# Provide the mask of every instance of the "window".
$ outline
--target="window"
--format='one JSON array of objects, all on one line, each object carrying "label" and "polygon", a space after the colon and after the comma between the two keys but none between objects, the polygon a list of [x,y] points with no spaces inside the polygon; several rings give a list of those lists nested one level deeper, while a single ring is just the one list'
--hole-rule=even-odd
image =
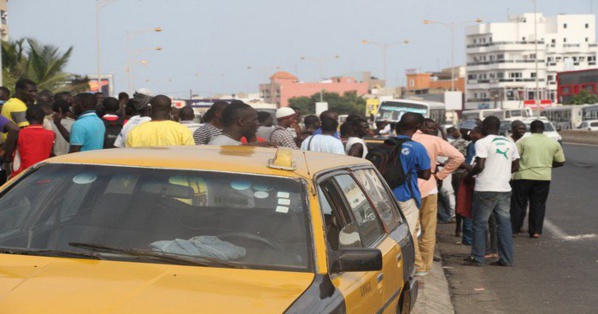
[{"label": "window", "polygon": [[567,28],[567,24],[565,24],[567,23],[563,24],[563,28],[567,29],[565,28]]},{"label": "window", "polygon": [[547,77],[548,81],[553,81],[554,80],[554,76],[552,75],[548,75]]},{"label": "window", "polygon": [[387,230],[391,230],[397,227],[401,219],[393,195],[389,195],[382,181],[376,172],[373,169],[355,170],[355,176],[357,180],[362,186],[377,210]]},{"label": "window", "polygon": [[499,60],[503,60],[504,58],[504,54],[497,54],[496,59]]},{"label": "window", "polygon": [[563,38],[563,42],[566,43],[567,42],[567,38]]},{"label": "window", "polygon": [[536,77],[536,73],[535,72],[531,72],[530,75],[531,78],[535,78]]},{"label": "window", "polygon": [[512,78],[520,78],[522,77],[522,73],[520,72],[511,72],[510,74],[509,72],[509,77]]},{"label": "window", "polygon": [[551,42],[553,44],[557,43],[556,42],[556,39],[552,39]]},{"label": "window", "polygon": [[589,28],[589,24],[587,23],[585,23],[585,28],[588,29]]},{"label": "window", "polygon": [[409,81],[409,85],[410,87],[414,87],[415,85],[415,80],[414,79],[410,79]]},{"label": "window", "polygon": [[[357,183],[350,175],[341,175],[334,177],[339,186],[350,208],[352,216],[352,222],[347,225],[356,227],[361,239],[361,242],[364,247],[369,247],[384,234],[378,217],[374,209]],[[351,245],[351,243],[344,243],[342,238],[339,237],[340,246],[343,246],[344,244]]]},{"label": "window", "polygon": [[589,40],[587,36],[585,39],[585,42],[588,42]]}]

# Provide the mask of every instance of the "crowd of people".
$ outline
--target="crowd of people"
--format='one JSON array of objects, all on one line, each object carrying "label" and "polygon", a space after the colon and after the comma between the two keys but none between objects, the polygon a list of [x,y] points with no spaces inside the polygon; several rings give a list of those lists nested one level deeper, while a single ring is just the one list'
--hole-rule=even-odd
[{"label": "crowd of people", "polygon": [[[193,108],[188,106],[175,110],[168,96],[154,94],[148,89],[140,89],[130,98],[124,91],[117,98],[105,97],[101,94],[80,93],[74,96],[66,92],[54,94],[46,90],[38,92],[35,82],[25,79],[17,81],[13,96],[6,87],[0,87],[2,147],[0,153],[4,177],[13,177],[39,161],[68,153],[126,147],[200,145],[241,145],[279,147],[369,158],[369,150],[363,137],[378,135],[387,135],[398,140],[396,147],[399,165],[406,175],[405,182],[391,187],[413,235],[416,255],[416,276],[425,276],[432,266],[437,224],[456,222],[456,234],[464,245],[471,245],[471,255],[464,263],[472,265],[484,265],[487,259],[495,259],[492,264],[500,266],[513,266],[513,238],[517,233],[528,232],[531,238],[541,238],[552,168],[562,166],[565,160],[561,145],[543,134],[543,121],[531,122],[531,136],[524,137],[526,125],[519,121],[513,122],[509,138],[498,135],[500,121],[495,117],[489,117],[464,134],[454,127],[445,131],[439,124],[416,113],[404,113],[397,125],[379,126],[375,133],[367,119],[357,115],[349,115],[339,127],[338,113],[330,110],[301,118],[301,111],[291,107],[278,108],[274,116],[257,110],[242,101],[216,101],[202,117],[203,123],[196,122]],[[528,231],[522,229],[529,203]]]}]

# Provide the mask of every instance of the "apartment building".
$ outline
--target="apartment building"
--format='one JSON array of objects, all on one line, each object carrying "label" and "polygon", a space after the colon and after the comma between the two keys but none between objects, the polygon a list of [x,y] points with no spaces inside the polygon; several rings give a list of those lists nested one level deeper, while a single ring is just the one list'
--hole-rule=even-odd
[{"label": "apartment building", "polygon": [[8,41],[8,33],[9,29],[7,23],[7,4],[8,0],[0,0],[0,39],[4,41]]},{"label": "apartment building", "polygon": [[467,73],[465,109],[492,108],[520,108],[525,106],[534,107],[536,99],[543,104],[548,105],[557,101],[556,72],[582,70],[595,67],[598,50],[595,28],[595,15],[561,15],[546,17],[539,13],[525,13],[525,14],[510,16],[507,22],[479,24],[466,28],[466,45]]}]

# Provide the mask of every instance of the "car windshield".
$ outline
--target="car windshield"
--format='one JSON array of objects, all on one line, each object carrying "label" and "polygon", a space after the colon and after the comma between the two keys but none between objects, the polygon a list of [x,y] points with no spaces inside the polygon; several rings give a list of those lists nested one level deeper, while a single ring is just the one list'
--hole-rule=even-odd
[{"label": "car windshield", "polygon": [[231,266],[247,268],[311,271],[312,267],[305,187],[300,180],[277,177],[229,173],[179,170],[66,164],[47,164],[28,175],[0,195],[0,251],[16,254],[41,255],[51,252],[56,257],[63,251],[65,257],[72,257],[76,253],[101,253],[101,259],[142,262],[175,263],[182,260],[188,264],[210,266]]}]

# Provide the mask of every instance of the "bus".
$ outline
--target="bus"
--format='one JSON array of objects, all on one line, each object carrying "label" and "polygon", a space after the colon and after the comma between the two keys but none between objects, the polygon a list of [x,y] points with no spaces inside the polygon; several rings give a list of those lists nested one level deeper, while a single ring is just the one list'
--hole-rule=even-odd
[{"label": "bus", "polygon": [[533,113],[530,108],[522,108],[518,109],[490,109],[470,110],[466,110],[462,112],[462,120],[474,120],[478,119],[483,120],[487,117],[491,116],[495,116],[502,120],[507,120],[509,121],[526,119],[529,118],[534,117]]},{"label": "bus", "polygon": [[579,128],[584,120],[591,120],[598,119],[598,105],[589,105],[566,105],[562,106],[545,108],[540,115],[545,117],[553,123],[557,128],[564,129],[574,129]]},{"label": "bus", "polygon": [[446,124],[446,107],[443,103],[431,101],[419,101],[403,99],[394,99],[390,100],[382,100],[379,106],[375,118],[375,122],[383,122],[398,123],[400,119],[405,112],[413,112],[422,114],[425,118],[431,118],[441,125]]}]

